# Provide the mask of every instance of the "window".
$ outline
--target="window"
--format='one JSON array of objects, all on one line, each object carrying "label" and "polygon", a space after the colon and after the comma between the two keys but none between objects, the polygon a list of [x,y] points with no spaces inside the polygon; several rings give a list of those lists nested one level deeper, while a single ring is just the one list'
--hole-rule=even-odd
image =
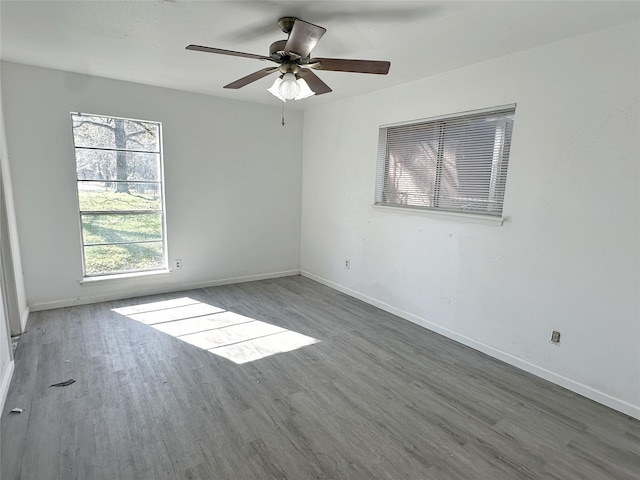
[{"label": "window", "polygon": [[89,277],[166,269],[165,217],[164,211],[161,129],[161,123],[78,113],[71,115],[76,166],[77,192],[82,239],[84,276]]},{"label": "window", "polygon": [[504,195],[515,106],[509,106],[404,124],[380,127],[376,189],[376,204],[392,206],[501,216]]}]

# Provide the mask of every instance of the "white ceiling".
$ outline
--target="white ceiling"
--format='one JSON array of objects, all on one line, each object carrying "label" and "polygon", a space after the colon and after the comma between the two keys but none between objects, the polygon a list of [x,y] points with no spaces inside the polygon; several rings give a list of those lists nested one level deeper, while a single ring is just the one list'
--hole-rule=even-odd
[{"label": "white ceiling", "polygon": [[206,94],[276,105],[280,102],[266,92],[276,76],[264,78],[239,90],[226,90],[221,86],[266,66],[258,60],[187,51],[185,45],[197,44],[267,56],[270,43],[286,38],[275,23],[280,16],[294,16],[324,27],[328,30],[314,50],[312,56],[378,60],[390,60],[391,68],[387,76],[318,71],[318,75],[334,89],[332,93],[287,104],[294,108],[305,108],[396,85],[541,45],[635,21],[640,18],[640,1],[337,1],[193,1],[171,0],[127,1],[2,1],[0,5],[0,58],[9,61]]}]

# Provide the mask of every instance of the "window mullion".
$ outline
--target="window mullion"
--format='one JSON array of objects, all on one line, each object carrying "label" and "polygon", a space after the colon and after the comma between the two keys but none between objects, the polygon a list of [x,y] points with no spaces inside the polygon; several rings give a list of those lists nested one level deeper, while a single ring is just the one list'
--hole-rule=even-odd
[{"label": "window mullion", "polygon": [[75,149],[91,150],[98,151],[123,152],[126,153],[142,153],[159,154],[161,151],[151,150],[130,149],[122,148],[99,147],[77,146],[73,145]]},{"label": "window mullion", "polygon": [[94,211],[84,210],[80,210],[80,215],[132,215],[155,214],[163,214],[162,210],[154,210],[150,209],[148,210],[98,210]]}]

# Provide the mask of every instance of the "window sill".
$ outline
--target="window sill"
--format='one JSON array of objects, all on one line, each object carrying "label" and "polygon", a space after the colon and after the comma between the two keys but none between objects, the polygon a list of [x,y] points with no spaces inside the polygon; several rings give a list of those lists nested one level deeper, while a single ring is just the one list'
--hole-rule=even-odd
[{"label": "window sill", "polygon": [[142,279],[150,277],[160,278],[169,277],[171,270],[165,270],[159,270],[122,274],[98,276],[94,277],[86,277],[79,281],[80,286],[93,286],[101,284],[116,282],[123,282],[129,280],[133,280]]},{"label": "window sill", "polygon": [[445,219],[450,220],[469,223],[473,223],[489,225],[502,226],[506,218],[502,217],[494,217],[478,214],[454,212],[438,210],[431,210],[407,207],[390,206],[377,204],[372,204],[373,209],[383,212],[422,216]]}]

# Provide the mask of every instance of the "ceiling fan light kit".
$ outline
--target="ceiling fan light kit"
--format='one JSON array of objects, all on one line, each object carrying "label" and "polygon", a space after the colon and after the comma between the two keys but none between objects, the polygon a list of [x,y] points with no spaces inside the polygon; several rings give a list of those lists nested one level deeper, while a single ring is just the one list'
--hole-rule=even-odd
[{"label": "ceiling fan light kit", "polygon": [[267,90],[276,97],[284,102],[287,100],[299,100],[316,94],[309,87],[305,81],[301,78],[297,79],[293,73],[287,73],[280,77],[276,78],[272,86]]},{"label": "ceiling fan light kit", "polygon": [[249,58],[276,63],[278,67],[270,67],[254,72],[223,87],[230,89],[239,89],[272,73],[279,72],[279,76],[268,91],[284,102],[288,100],[299,100],[314,95],[320,95],[333,91],[310,69],[371,74],[387,74],[391,63],[386,61],[336,59],[330,58],[311,58],[310,54],[312,50],[326,31],[326,29],[294,17],[283,17],[278,20],[278,25],[283,32],[288,35],[288,39],[275,42],[270,46],[269,56],[265,56],[197,45],[188,45],[185,49],[197,51]]}]

